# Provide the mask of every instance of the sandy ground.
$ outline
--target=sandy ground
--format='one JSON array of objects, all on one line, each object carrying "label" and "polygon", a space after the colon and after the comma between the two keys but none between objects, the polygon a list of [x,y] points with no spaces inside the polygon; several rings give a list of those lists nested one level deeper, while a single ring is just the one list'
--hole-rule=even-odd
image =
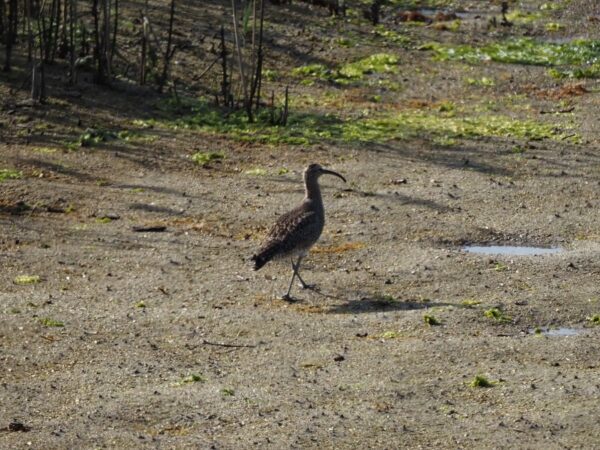
[{"label": "sandy ground", "polygon": [[[17,167],[26,177],[0,183],[0,448],[8,448],[546,448],[600,448],[599,403],[600,328],[589,319],[600,312],[600,157],[596,127],[599,105],[595,82],[587,80],[587,94],[571,99],[576,108],[571,117],[583,139],[580,144],[547,140],[529,142],[500,138],[464,139],[452,147],[441,147],[425,137],[379,144],[324,144],[308,147],[251,145],[191,131],[162,130],[154,142],[125,145],[113,143],[71,151],[42,152],[34,136],[27,140],[12,133],[20,118],[50,122],[62,104],[2,113],[6,141],[0,145],[1,167]],[[321,240],[306,261],[302,276],[319,287],[316,291],[295,289],[296,303],[279,300],[292,272],[287,264],[271,264],[254,273],[248,260],[271,223],[302,197],[301,171],[312,161],[341,172],[349,182],[322,177],[327,224]],[[463,96],[465,85],[454,81],[464,65],[446,64],[447,77],[427,77],[421,70],[407,75],[415,90],[399,94],[401,99]],[[132,109],[110,108],[110,92],[94,98],[96,111],[85,97],[74,108],[107,125],[135,117],[135,94],[123,94],[119,100]],[[480,255],[464,252],[466,244],[560,247],[560,253],[542,256]],[[490,75],[512,73],[513,85],[524,87],[541,78],[544,68],[497,65],[485,66]],[[189,160],[190,152],[225,148],[227,158],[202,169]],[[402,67],[433,64],[418,50],[402,50]],[[20,285],[15,282],[22,274],[39,276],[38,283]],[[495,87],[493,95],[502,96],[512,88],[508,81]],[[134,231],[138,226],[164,226],[164,232]],[[484,376],[490,387],[472,387],[475,376]],[[529,98],[533,108],[547,108],[546,100]],[[511,151],[515,143],[528,146],[523,154]],[[244,172],[262,166],[266,177]]]}]

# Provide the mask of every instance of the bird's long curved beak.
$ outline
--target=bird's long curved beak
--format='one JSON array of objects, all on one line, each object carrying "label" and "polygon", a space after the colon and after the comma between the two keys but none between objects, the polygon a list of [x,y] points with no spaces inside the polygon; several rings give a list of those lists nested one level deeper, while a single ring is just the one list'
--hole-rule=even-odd
[{"label": "bird's long curved beak", "polygon": [[321,172],[324,174],[328,174],[336,176],[340,178],[345,182],[346,182],[346,179],[340,174],[334,171],[325,169],[321,169]]}]

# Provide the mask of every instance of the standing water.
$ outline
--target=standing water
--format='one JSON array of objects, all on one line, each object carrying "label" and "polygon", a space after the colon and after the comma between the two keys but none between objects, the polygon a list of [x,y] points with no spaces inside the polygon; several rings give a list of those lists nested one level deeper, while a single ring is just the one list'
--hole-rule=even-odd
[{"label": "standing water", "polygon": [[462,247],[462,250],[469,253],[495,255],[503,255],[526,256],[534,256],[559,253],[563,251],[563,249],[559,247],[544,248],[540,247],[516,246],[483,246],[469,245]]},{"label": "standing water", "polygon": [[565,327],[553,328],[545,327],[541,327],[543,328],[538,328],[530,330],[531,333],[534,334],[553,337],[564,337],[577,336],[583,332],[583,330],[579,329]]}]

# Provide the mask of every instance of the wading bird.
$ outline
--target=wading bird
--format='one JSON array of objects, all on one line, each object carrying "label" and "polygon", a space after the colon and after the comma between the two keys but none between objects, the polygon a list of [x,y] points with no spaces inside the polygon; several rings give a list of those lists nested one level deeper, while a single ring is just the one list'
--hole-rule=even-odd
[{"label": "wading bird", "polygon": [[324,207],[318,180],[321,175],[326,174],[337,176],[346,182],[345,178],[338,173],[324,168],[317,164],[310,164],[304,171],[305,196],[302,202],[295,208],[280,217],[269,232],[264,242],[255,255],[251,257],[255,264],[254,269],[258,270],[271,260],[290,258],[293,271],[292,278],[287,293],[281,297],[288,302],[292,300],[290,293],[296,276],[304,289],[311,287],[303,281],[299,273],[301,261],[307,254],[309,250],[318,240],[322,232],[325,221]]}]

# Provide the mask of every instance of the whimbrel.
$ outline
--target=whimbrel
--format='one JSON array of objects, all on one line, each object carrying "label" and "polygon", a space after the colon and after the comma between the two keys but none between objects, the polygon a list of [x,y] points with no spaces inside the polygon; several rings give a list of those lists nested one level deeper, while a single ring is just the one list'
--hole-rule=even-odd
[{"label": "whimbrel", "polygon": [[321,235],[325,221],[324,208],[318,180],[322,174],[328,174],[336,176],[346,182],[345,178],[337,172],[325,169],[318,164],[311,164],[304,170],[305,196],[300,205],[280,217],[269,232],[264,242],[256,254],[251,258],[255,263],[254,269],[258,270],[271,260],[276,259],[291,258],[293,272],[288,291],[282,298],[286,300],[291,300],[290,293],[296,276],[304,289],[311,287],[300,277],[299,270],[302,260]]}]

